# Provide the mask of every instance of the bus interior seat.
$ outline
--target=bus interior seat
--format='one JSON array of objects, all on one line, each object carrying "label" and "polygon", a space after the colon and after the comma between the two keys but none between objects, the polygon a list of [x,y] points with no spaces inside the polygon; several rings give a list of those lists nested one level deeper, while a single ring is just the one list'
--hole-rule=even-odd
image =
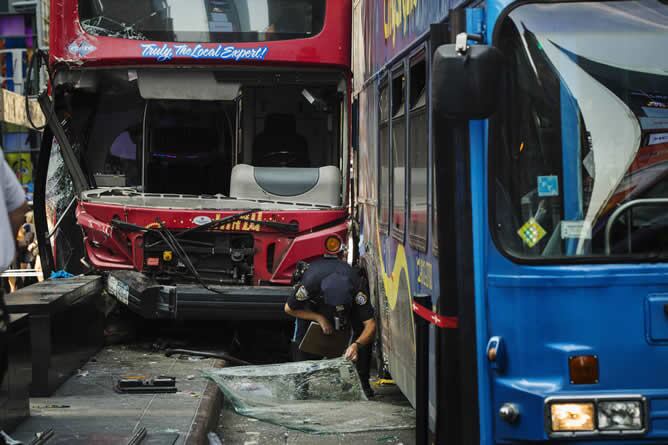
[{"label": "bus interior seat", "polygon": [[253,165],[260,167],[310,167],[310,162],[307,141],[303,136],[297,133],[295,116],[290,114],[276,114],[268,114],[265,119],[264,130],[256,136],[253,146]]},{"label": "bus interior seat", "polygon": [[331,206],[339,206],[341,202],[340,196],[341,186],[341,176],[339,168],[332,166],[316,168],[270,167],[258,167],[245,164],[238,164],[232,170],[230,192],[230,197],[241,198],[260,199],[276,201],[290,201],[304,203],[312,203]]}]

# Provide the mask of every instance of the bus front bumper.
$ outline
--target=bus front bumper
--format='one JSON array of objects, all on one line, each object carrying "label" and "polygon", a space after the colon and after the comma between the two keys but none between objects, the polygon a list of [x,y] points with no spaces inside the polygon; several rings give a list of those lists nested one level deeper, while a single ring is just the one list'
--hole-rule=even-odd
[{"label": "bus front bumper", "polygon": [[216,291],[211,291],[198,284],[161,285],[142,273],[134,271],[115,271],[109,273],[106,282],[107,292],[134,312],[147,319],[212,320],[275,320],[288,318],[284,311],[284,306],[293,288],[287,286],[210,286]]}]

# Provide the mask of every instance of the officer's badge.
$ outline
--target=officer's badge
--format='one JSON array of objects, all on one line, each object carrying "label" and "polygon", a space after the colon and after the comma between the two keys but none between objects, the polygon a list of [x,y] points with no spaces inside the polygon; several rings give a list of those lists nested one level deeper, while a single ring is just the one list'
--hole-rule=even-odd
[{"label": "officer's badge", "polygon": [[366,294],[362,292],[358,292],[358,293],[355,298],[355,302],[359,305],[365,305],[368,301],[368,297]]},{"label": "officer's badge", "polygon": [[304,286],[300,286],[297,291],[295,295],[296,299],[299,301],[305,301],[309,299],[308,293],[305,287]]}]

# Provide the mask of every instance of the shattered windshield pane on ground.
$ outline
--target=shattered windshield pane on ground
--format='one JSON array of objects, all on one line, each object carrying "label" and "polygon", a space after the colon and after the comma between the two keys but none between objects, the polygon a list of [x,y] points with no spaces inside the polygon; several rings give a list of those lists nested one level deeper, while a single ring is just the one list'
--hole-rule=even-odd
[{"label": "shattered windshield pane on ground", "polygon": [[369,431],[408,429],[415,427],[415,411],[408,405],[399,405],[370,401],[365,396],[354,364],[342,358],[330,360],[311,361],[260,366],[249,366],[209,370],[204,373],[219,385],[226,400],[238,414],[294,429],[317,434],[350,433]]}]

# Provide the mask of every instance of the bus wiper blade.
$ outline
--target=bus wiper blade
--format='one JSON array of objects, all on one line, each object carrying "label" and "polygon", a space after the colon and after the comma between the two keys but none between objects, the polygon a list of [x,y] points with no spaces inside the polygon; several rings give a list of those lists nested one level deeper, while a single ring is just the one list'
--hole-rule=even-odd
[{"label": "bus wiper blade", "polygon": [[214,220],[208,223],[195,227],[186,230],[175,235],[178,239],[179,238],[192,233],[202,231],[209,229],[218,227],[221,225],[227,224],[242,218],[243,217],[259,211],[258,209],[253,209],[251,210],[245,211],[223,218],[219,220]]},{"label": "bus wiper blade", "polygon": [[[197,230],[203,230],[226,224],[236,220],[247,221],[252,224],[264,225],[282,232],[295,233],[299,233],[299,227],[297,223],[283,223],[272,221],[255,221],[242,217],[249,212],[245,212],[244,214],[230,215],[232,216],[219,220],[212,221],[204,225],[193,228],[175,235],[176,238],[180,239],[180,242],[184,244],[199,245],[203,247],[213,247],[213,245],[209,243],[199,242],[181,239],[184,234],[190,234]],[[157,241],[146,246],[147,249],[153,248],[160,244],[162,241]],[[257,210],[252,210],[250,212],[254,212]]]},{"label": "bus wiper blade", "polygon": [[113,218],[110,223],[111,226],[127,231],[134,232],[147,232],[153,230],[148,228],[137,225],[127,222],[121,220],[117,218]]},{"label": "bus wiper blade", "polygon": [[[247,210],[218,220],[214,220],[210,222],[184,231],[173,236],[176,238],[180,238],[185,235],[209,229],[232,222],[239,219],[243,219],[243,217],[258,211],[257,209]],[[110,223],[112,226],[126,231],[135,232],[155,232],[155,230],[144,227],[123,221],[117,218],[113,218]],[[159,241],[146,247],[148,248],[155,247],[159,242]],[[282,225],[282,223],[273,223],[276,224]],[[197,244],[197,241],[192,242]],[[294,225],[288,225],[292,227]],[[210,245],[207,243],[202,243],[205,244]]]},{"label": "bus wiper blade", "polygon": [[276,230],[288,232],[295,233],[299,232],[299,227],[297,223],[284,223],[272,221],[259,221],[247,220],[246,218],[242,218],[243,221],[248,221],[253,224],[257,224],[276,229]]},{"label": "bus wiper blade", "polygon": [[[298,223],[284,223],[272,221],[257,221],[248,219],[243,217],[258,211],[257,209],[247,210],[218,220],[214,220],[210,222],[184,231],[174,235],[178,239],[185,235],[218,227],[233,222],[237,220],[248,221],[249,223],[261,225],[290,233],[297,233],[299,229]],[[148,232],[153,230],[114,218],[111,222],[112,226],[126,231],[141,232]],[[153,247],[160,242],[156,242],[146,247]],[[204,245],[209,245],[209,243],[201,243]]]}]

